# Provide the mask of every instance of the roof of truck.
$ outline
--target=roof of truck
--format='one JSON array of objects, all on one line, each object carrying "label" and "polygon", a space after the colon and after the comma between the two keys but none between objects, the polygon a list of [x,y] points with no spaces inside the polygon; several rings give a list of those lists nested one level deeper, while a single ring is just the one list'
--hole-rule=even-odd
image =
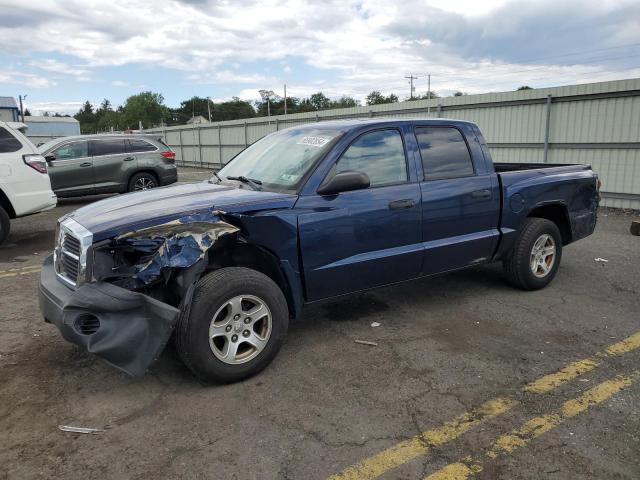
[{"label": "roof of truck", "polygon": [[349,128],[354,127],[358,127],[366,125],[387,124],[394,124],[413,123],[417,122],[434,124],[463,125],[476,125],[472,122],[458,119],[440,118],[430,118],[418,117],[406,118],[383,117],[381,118],[357,118],[323,121],[300,125],[291,128],[317,128],[326,126],[329,127],[344,127]]}]

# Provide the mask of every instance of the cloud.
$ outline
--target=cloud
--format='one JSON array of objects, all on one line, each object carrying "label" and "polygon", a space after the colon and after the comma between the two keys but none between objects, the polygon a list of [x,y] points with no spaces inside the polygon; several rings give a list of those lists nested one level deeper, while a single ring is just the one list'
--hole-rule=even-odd
[{"label": "cloud", "polygon": [[12,70],[7,70],[0,73],[0,84],[9,84],[21,86],[26,86],[31,88],[40,89],[49,88],[58,84],[56,82],[44,76]]},{"label": "cloud", "polygon": [[84,102],[78,102],[25,102],[26,108],[28,108],[32,114],[41,115],[46,112],[73,115],[79,111]]},{"label": "cloud", "polygon": [[[362,97],[374,89],[408,95],[409,88],[404,77],[410,73],[418,76],[418,92],[426,91],[426,75],[431,73],[433,89],[444,94],[460,89],[470,93],[511,89],[523,84],[545,86],[630,76],[638,62],[637,47],[640,42],[640,18],[637,0],[537,0],[495,0],[487,2],[472,0],[405,0],[391,3],[385,0],[270,1],[216,2],[212,0],[115,0],[106,3],[81,0],[51,0],[27,4],[22,0],[1,0],[3,12],[11,12],[0,20],[0,52],[62,54],[78,60],[71,65],[51,60],[35,67],[79,79],[87,79],[96,68],[128,65],[159,66],[180,72],[187,83],[236,86],[243,92],[270,86],[280,88],[293,63],[297,77],[308,79],[289,83],[293,92],[325,91]],[[113,86],[134,87],[135,78],[112,81]],[[262,70],[277,61],[283,67]],[[310,72],[323,82],[309,80]]]},{"label": "cloud", "polygon": [[56,74],[58,77],[63,76],[70,76],[80,81],[89,81],[91,78],[91,72],[86,68],[79,66],[71,65],[52,59],[46,59],[44,60],[34,61],[30,62],[31,66],[42,70]]}]

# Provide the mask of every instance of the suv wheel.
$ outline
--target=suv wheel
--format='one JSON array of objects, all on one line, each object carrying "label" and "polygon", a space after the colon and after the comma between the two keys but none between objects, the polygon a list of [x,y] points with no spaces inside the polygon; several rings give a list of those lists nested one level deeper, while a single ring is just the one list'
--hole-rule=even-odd
[{"label": "suv wheel", "polygon": [[248,268],[228,267],[210,273],[197,282],[190,308],[184,309],[178,322],[175,339],[179,355],[196,376],[205,381],[223,383],[238,381],[258,373],[270,363],[280,349],[288,328],[289,313],[286,301],[280,288],[266,275]]},{"label": "suv wheel", "polygon": [[10,229],[10,218],[4,208],[0,206],[0,244],[2,244],[7,237],[9,233]]},{"label": "suv wheel", "polygon": [[130,192],[147,190],[158,186],[158,182],[156,178],[152,173],[143,172],[133,175],[129,182],[128,191]]},{"label": "suv wheel", "polygon": [[509,256],[503,262],[504,271],[509,282],[514,285],[525,290],[534,290],[542,288],[549,284],[555,276],[560,264],[562,253],[562,240],[560,232],[556,224],[546,219],[538,218],[529,218],[524,221],[522,228]]}]

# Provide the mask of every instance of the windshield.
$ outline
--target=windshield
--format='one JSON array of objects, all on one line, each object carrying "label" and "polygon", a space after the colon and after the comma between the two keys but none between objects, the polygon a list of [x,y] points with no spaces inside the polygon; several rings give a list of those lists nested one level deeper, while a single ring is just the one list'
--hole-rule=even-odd
[{"label": "windshield", "polygon": [[321,158],[342,134],[342,130],[323,128],[292,128],[266,136],[243,151],[218,172],[219,176],[224,179],[228,177],[245,177],[261,184],[262,188],[289,191],[297,189],[317,160]]}]

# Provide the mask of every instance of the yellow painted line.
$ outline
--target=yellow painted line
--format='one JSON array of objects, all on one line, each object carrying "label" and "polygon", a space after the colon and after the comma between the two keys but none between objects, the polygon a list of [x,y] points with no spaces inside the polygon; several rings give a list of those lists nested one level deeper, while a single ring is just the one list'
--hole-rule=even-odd
[{"label": "yellow painted line", "polygon": [[517,404],[515,400],[498,398],[487,402],[474,411],[465,413],[446,423],[441,426],[426,431],[410,439],[406,440],[363,461],[330,478],[337,480],[373,479],[390,470],[428,452],[432,447],[444,444],[454,439],[484,421],[498,416],[507,411]]},{"label": "yellow painted line", "polygon": [[[485,421],[499,416],[518,404],[517,400],[510,398],[499,398],[487,402],[476,410],[462,414],[451,421],[395,445],[379,453],[367,458],[337,474],[330,476],[330,480],[358,480],[374,479],[388,471],[428,452],[432,447],[444,444],[457,438],[467,431]],[[524,386],[522,390],[526,392],[539,394],[546,393],[563,384],[599,366],[605,358],[624,354],[640,348],[640,331],[628,338],[608,347],[591,358],[575,361],[556,372],[542,377]]]},{"label": "yellow painted line", "polygon": [[[497,439],[486,453],[489,460],[502,456],[510,454],[519,448],[524,447],[530,442],[560,425],[565,421],[582,413],[594,405],[598,405],[632,384],[640,378],[640,369],[627,376],[620,376],[607,380],[588,390],[577,398],[566,401],[558,411],[533,418],[508,434],[503,435]],[[474,459],[470,457],[465,457],[459,461],[448,465],[426,477],[425,480],[464,480],[483,470],[482,459]]]},{"label": "yellow painted line", "polygon": [[557,372],[540,378],[526,385],[522,390],[532,393],[545,393],[568,381],[592,370],[599,366],[605,358],[619,356],[634,350],[640,348],[640,331],[623,340],[608,347],[602,352],[598,352],[594,357],[573,362]]},{"label": "yellow painted line", "polygon": [[18,269],[11,269],[0,271],[0,278],[6,278],[24,275],[41,272],[41,266],[32,266],[30,267],[26,267]]}]

